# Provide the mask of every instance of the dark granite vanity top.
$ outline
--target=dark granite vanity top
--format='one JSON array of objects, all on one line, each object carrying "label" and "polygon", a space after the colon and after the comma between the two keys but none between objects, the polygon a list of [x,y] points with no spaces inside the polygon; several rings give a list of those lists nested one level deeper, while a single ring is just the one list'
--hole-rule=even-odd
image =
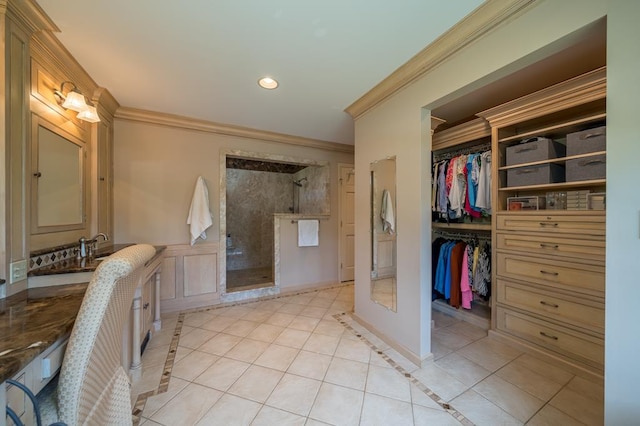
[{"label": "dark granite vanity top", "polygon": [[70,334],[88,283],[46,287],[26,290],[0,301],[0,382],[4,381],[17,373],[57,340],[66,335]]}]

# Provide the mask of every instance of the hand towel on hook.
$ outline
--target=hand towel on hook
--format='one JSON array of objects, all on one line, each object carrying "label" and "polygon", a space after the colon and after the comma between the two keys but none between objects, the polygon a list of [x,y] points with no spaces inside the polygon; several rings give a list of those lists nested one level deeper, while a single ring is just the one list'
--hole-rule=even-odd
[{"label": "hand towel on hook", "polygon": [[319,220],[298,220],[298,247],[315,246],[319,246],[319,239],[318,235],[319,227]]},{"label": "hand towel on hook", "polygon": [[208,191],[204,180],[200,175],[197,180],[195,190],[192,199],[188,217],[187,224],[190,225],[190,244],[194,245],[197,239],[200,238],[205,241],[206,237],[206,229],[210,227],[213,224],[212,217],[209,207]]}]

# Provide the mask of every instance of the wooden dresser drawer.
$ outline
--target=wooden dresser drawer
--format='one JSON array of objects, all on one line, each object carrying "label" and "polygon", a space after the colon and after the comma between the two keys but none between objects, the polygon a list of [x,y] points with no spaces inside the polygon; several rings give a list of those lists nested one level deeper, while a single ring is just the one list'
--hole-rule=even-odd
[{"label": "wooden dresser drawer", "polygon": [[546,255],[576,257],[583,259],[589,259],[604,263],[605,257],[605,238],[587,239],[566,238],[563,236],[548,236],[532,233],[526,234],[504,233],[497,233],[496,238],[497,249],[501,250],[518,251]]},{"label": "wooden dresser drawer", "polygon": [[605,284],[605,268],[601,266],[554,260],[548,258],[528,256],[499,252],[497,252],[497,276],[502,277],[534,282],[552,287],[598,296],[604,296]]},{"label": "wooden dresser drawer", "polygon": [[582,333],[560,326],[517,312],[497,306],[497,328],[501,331],[518,337],[527,341],[577,360],[602,370],[604,358],[604,339]]},{"label": "wooden dresser drawer", "polygon": [[605,215],[601,213],[585,214],[539,214],[503,213],[496,215],[496,222],[497,230],[535,232],[541,232],[549,234],[563,234],[570,233],[595,236],[605,236]]},{"label": "wooden dresser drawer", "polygon": [[508,306],[525,310],[538,315],[544,316],[556,321],[566,323],[585,328],[593,332],[604,334],[604,324],[605,316],[604,303],[588,301],[532,287],[521,285],[498,279],[497,284],[497,302]]}]

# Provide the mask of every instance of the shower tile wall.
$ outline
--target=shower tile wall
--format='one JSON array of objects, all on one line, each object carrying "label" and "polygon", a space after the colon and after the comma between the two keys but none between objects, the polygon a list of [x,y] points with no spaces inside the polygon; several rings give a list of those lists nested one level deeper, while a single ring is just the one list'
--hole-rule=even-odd
[{"label": "shower tile wall", "polygon": [[[293,204],[292,174],[288,174],[234,169],[227,169],[227,234],[231,234],[232,246],[235,250],[227,250],[227,270],[234,270],[272,266],[273,259],[273,244],[274,236],[273,213],[290,213],[289,209]],[[241,252],[243,254],[232,254]]]},{"label": "shower tile wall", "polygon": [[306,214],[330,214],[330,203],[329,190],[330,186],[329,177],[329,167],[309,166],[293,175],[293,180],[299,180],[306,177],[307,181],[303,182],[303,187],[300,188],[300,197],[299,210],[295,213]]}]

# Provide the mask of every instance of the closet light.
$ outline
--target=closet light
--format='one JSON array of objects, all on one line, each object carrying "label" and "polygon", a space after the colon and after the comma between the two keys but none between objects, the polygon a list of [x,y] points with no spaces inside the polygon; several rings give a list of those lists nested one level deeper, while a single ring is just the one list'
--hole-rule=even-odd
[{"label": "closet light", "polygon": [[[59,89],[54,90],[54,96],[59,105],[66,109],[78,112],[77,117],[82,120],[93,123],[101,121],[94,106],[87,102],[85,96],[81,93],[73,82],[69,81],[64,81]],[[67,83],[73,87],[64,94],[64,87]]]}]

